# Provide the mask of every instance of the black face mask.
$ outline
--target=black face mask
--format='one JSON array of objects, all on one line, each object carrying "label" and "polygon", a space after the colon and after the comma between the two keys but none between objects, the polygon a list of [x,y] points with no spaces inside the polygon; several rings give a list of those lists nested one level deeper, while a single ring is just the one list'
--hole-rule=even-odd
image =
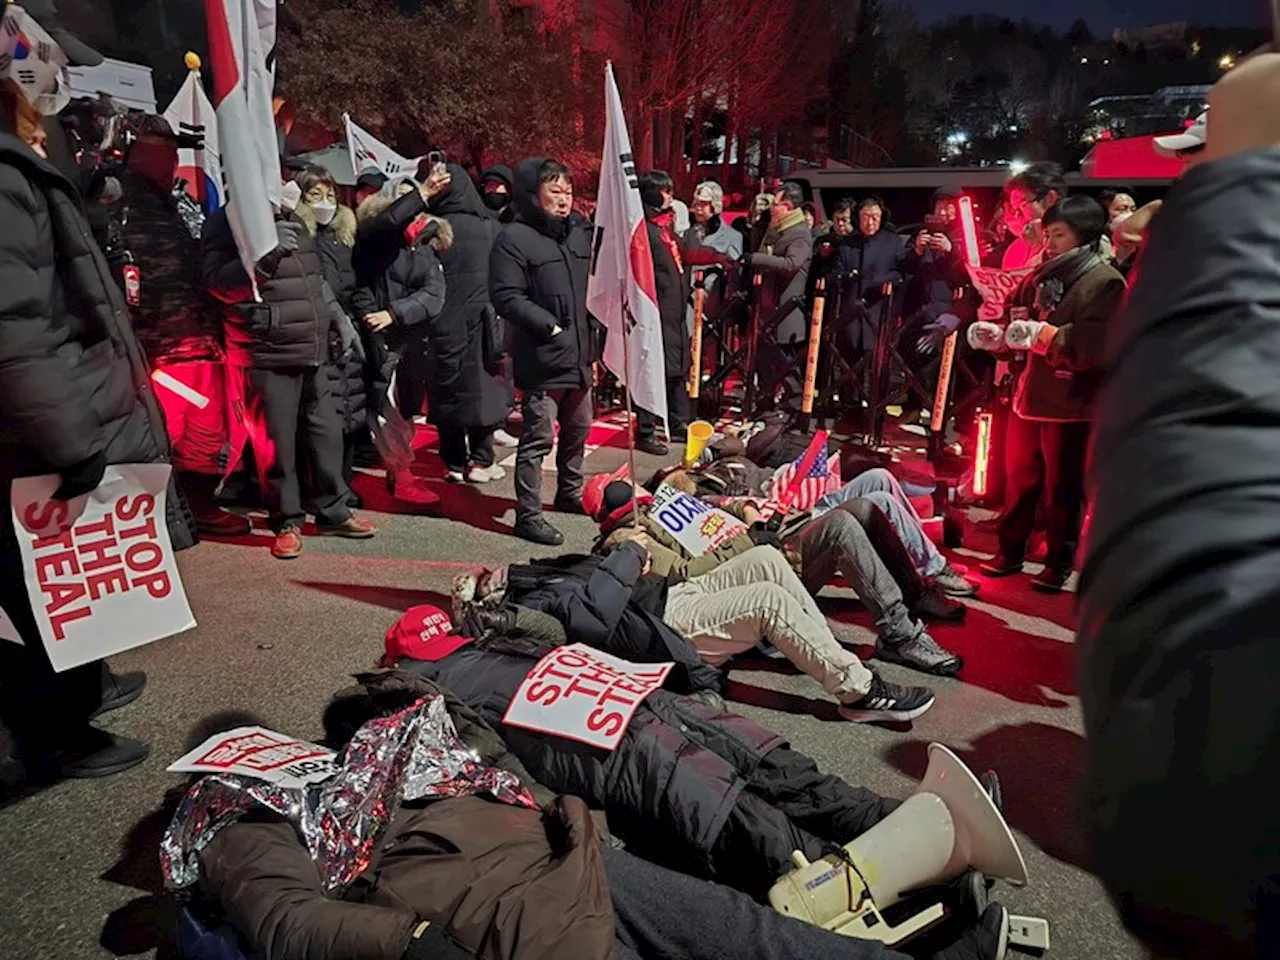
[{"label": "black face mask", "polygon": [[483,195],[483,200],[486,206],[495,211],[499,211],[505,208],[508,204],[508,195],[497,192],[488,192]]}]

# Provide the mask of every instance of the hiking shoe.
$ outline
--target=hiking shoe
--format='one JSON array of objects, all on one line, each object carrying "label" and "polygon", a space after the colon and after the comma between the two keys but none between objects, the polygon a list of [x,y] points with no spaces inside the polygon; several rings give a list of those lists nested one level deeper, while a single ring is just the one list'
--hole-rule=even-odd
[{"label": "hiking shoe", "polygon": [[57,758],[58,769],[62,777],[76,779],[89,779],[109,776],[139,765],[149,756],[150,747],[141,741],[108,733],[92,727],[82,743],[59,754]]},{"label": "hiking shoe", "polygon": [[297,558],[303,552],[303,541],[300,530],[292,525],[284,528],[277,533],[270,552],[274,558],[284,560]]},{"label": "hiking shoe", "polygon": [[935,586],[929,586],[911,607],[911,611],[919,618],[937,622],[958,623],[965,619],[968,608],[962,603],[947,596]]},{"label": "hiking shoe", "polygon": [[375,536],[377,529],[372,522],[351,516],[339,524],[325,524],[317,523],[317,532],[323,536],[331,536],[349,539],[369,539]]},{"label": "hiking shoe", "polygon": [[963,667],[963,661],[959,656],[944,649],[922,628],[913,638],[894,643],[888,642],[882,638],[877,646],[877,655],[880,659],[901,664],[935,676],[954,676]]},{"label": "hiking shoe", "polygon": [[96,717],[130,704],[140,696],[147,682],[147,675],[141,671],[116,674],[108,670],[102,686],[102,700],[100,705],[91,716]]},{"label": "hiking shoe", "polygon": [[938,575],[933,578],[933,584],[944,594],[954,597],[975,597],[979,592],[979,586],[971,582],[965,578],[948,563]]},{"label": "hiking shoe", "polygon": [[931,708],[935,699],[933,692],[923,687],[906,687],[888,682],[873,671],[871,689],[859,700],[840,705],[838,711],[843,718],[852,722],[905,722],[919,717]]},{"label": "hiking shoe", "polygon": [[533,517],[517,521],[512,532],[518,537],[534,543],[546,546],[561,546],[564,542],[564,536],[541,515],[537,515]]},{"label": "hiking shoe", "polygon": [[1005,577],[1021,573],[1023,569],[1023,563],[1021,559],[1015,559],[1003,554],[999,554],[991,560],[980,564],[979,569],[983,575],[995,578]]},{"label": "hiking shoe", "polygon": [[665,456],[669,454],[669,449],[668,445],[660,440],[655,435],[643,438],[637,438],[635,442],[635,447],[636,451],[656,456]]},{"label": "hiking shoe", "polygon": [[976,924],[969,928],[956,942],[933,955],[932,960],[1005,960],[1008,946],[1009,924],[1007,909],[997,902],[988,905]]},{"label": "hiking shoe", "polygon": [[580,495],[578,496],[565,496],[557,495],[553,503],[553,510],[556,512],[574,515],[581,515],[585,516],[587,513]]},{"label": "hiking shoe", "polygon": [[1059,569],[1046,566],[1039,574],[1032,578],[1031,585],[1034,590],[1044,593],[1059,593],[1063,591],[1072,573],[1071,568]]},{"label": "hiking shoe", "polygon": [[495,443],[502,447],[511,448],[517,447],[520,440],[503,429],[496,429],[493,434],[493,439]]}]

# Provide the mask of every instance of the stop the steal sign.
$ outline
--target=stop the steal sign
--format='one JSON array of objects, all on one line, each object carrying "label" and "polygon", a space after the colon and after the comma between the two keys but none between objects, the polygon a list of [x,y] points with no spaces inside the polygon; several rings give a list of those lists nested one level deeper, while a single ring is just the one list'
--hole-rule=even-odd
[{"label": "stop the steal sign", "polygon": [[285,787],[302,787],[325,780],[336,772],[336,754],[332,750],[258,726],[246,726],[215,735],[168,767],[168,772],[230,774],[255,778]]},{"label": "stop the steal sign", "polygon": [[612,751],[616,748],[640,703],[664,682],[674,663],[635,664],[581,644],[572,644],[557,649],[540,660],[522,682],[503,718],[505,724],[574,740]]}]

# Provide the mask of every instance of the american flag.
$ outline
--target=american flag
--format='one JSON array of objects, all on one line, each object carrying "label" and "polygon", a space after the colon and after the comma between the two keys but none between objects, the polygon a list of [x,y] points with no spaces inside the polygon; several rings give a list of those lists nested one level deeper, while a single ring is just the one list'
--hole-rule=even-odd
[{"label": "american flag", "polygon": [[[843,486],[840,469],[839,458],[830,458],[824,446],[818,453],[809,472],[800,482],[790,508],[800,511],[810,510],[823,496],[838,490]],[[761,512],[764,520],[782,508],[780,501],[792,483],[804,457],[803,454],[794,461],[779,468],[775,473],[770,490],[770,499]]]}]

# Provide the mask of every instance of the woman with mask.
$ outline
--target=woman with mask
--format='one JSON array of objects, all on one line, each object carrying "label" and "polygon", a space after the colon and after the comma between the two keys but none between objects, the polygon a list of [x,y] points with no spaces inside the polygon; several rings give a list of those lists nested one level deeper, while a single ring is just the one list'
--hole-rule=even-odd
[{"label": "woman with mask", "polygon": [[[54,55],[31,72],[8,70],[0,76],[0,499],[7,505],[13,479],[57,473],[62,478],[54,499],[68,501],[96,490],[108,465],[167,462],[171,450],[163,416],[150,390],[148,366],[130,324],[128,307],[88,226],[77,186],[48,160],[45,120],[67,104],[69,76],[56,63],[95,65],[103,58],[45,18],[49,33],[19,6],[3,7],[4,40],[23,32],[31,43],[49,44]],[[23,562],[7,508],[0,510],[0,604],[23,643],[0,641],[0,716],[12,735],[30,779],[107,776],[140,764],[150,752],[146,743],[98,729],[90,724],[91,716],[134,699],[141,690],[141,678],[127,696],[104,701],[105,663],[98,661],[55,674],[51,666],[26,592]],[[194,543],[194,532],[176,510],[181,498],[170,484],[168,524],[171,540],[178,549]]]},{"label": "woman with mask", "polygon": [[[325,370],[342,424],[343,438],[342,476],[350,489],[354,475],[354,454],[361,437],[367,434],[366,406],[365,351],[357,331],[350,322],[356,281],[352,259],[356,236],[356,217],[352,209],[337,202],[336,186],[331,174],[321,166],[309,165],[296,178],[302,197],[294,213],[313,237],[324,275],[349,322],[335,325],[329,331],[329,361]],[[360,498],[353,492],[350,499],[353,507],[361,506]]]},{"label": "woman with mask", "polygon": [[1048,505],[1046,568],[1032,583],[1041,592],[1060,592],[1072,572],[1084,509],[1084,469],[1095,400],[1102,384],[1107,330],[1119,309],[1125,293],[1125,281],[1099,251],[1108,220],[1102,206],[1087,196],[1069,196],[1044,212],[1045,260],[1023,282],[1007,304],[1007,327],[981,320],[968,327],[968,343],[976,349],[1013,351],[1016,388],[1006,441],[1007,507],[999,528],[1000,553],[980,568],[986,576],[1001,577],[1019,573],[1042,493]]}]

